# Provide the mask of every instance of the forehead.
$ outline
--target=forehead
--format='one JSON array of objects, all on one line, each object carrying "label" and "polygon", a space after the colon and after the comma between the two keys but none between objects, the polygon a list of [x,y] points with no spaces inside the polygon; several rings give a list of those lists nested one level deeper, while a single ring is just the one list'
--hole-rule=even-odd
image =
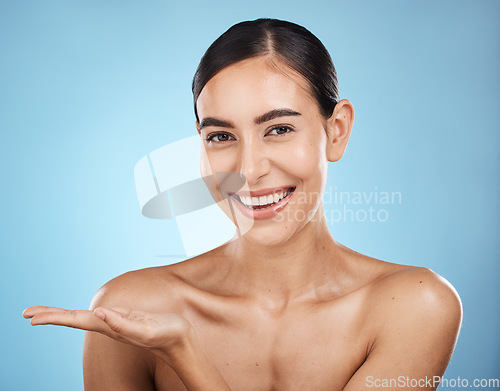
[{"label": "forehead", "polygon": [[301,112],[314,111],[319,112],[317,105],[311,95],[307,82],[293,70],[281,62],[269,57],[258,57],[239,62],[224,69],[207,82],[199,96],[197,103],[197,108],[200,120],[208,116],[214,116],[227,118],[244,119],[252,118],[273,109],[286,107]]}]

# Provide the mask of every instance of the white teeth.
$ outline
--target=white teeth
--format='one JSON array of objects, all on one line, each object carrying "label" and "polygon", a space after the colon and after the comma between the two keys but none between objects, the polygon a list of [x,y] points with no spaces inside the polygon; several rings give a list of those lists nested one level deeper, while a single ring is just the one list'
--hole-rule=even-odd
[{"label": "white teeth", "polygon": [[280,193],[276,196],[277,200],[276,202],[278,202],[282,200],[284,197],[285,199],[286,194],[282,192]]},{"label": "white teeth", "polygon": [[249,196],[240,196],[240,198],[241,202],[247,206],[252,206],[252,198]]},{"label": "white teeth", "polygon": [[292,192],[289,190],[285,192],[275,193],[271,195],[265,196],[256,197],[244,196],[239,196],[242,203],[249,207],[263,206],[279,202],[280,201]]}]

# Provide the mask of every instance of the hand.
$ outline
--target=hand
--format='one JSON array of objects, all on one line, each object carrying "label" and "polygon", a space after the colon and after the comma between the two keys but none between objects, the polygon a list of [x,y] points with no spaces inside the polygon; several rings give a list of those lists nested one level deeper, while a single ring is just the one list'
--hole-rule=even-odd
[{"label": "hand", "polygon": [[24,318],[31,318],[31,325],[41,325],[46,324],[59,325],[97,332],[119,341],[150,350],[167,364],[172,367],[188,390],[213,390],[230,391],[229,387],[199,342],[191,325],[186,319],[175,314],[168,314],[151,313],[120,308],[97,307],[94,311],[80,310],[73,311],[59,308],[38,306],[27,308],[23,313]]},{"label": "hand", "polygon": [[94,311],[82,310],[69,310],[53,307],[36,306],[27,308],[23,313],[24,318],[31,318],[31,325],[44,325],[48,324],[65,326],[90,331],[98,332],[113,339],[153,351],[168,363],[169,357],[175,349],[187,346],[193,333],[190,323],[182,317],[175,314],[150,313],[120,308],[97,307]]}]

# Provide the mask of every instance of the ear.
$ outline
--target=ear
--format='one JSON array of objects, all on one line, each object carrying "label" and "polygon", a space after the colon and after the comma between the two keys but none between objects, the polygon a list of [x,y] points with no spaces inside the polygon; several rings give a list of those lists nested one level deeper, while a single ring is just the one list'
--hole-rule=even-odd
[{"label": "ear", "polygon": [[333,114],[327,121],[327,135],[328,135],[326,152],[328,160],[332,162],[338,161],[343,155],[345,151],[351,132],[354,120],[354,109],[352,104],[346,99],[343,99],[336,104]]},{"label": "ear", "polygon": [[198,121],[195,121],[195,124],[198,134],[201,136],[200,126]]}]

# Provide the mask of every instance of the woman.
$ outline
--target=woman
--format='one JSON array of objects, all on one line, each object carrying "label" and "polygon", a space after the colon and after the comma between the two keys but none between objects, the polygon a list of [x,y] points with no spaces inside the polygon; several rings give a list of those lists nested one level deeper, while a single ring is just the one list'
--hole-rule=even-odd
[{"label": "woman", "polygon": [[87,330],[84,349],[85,390],[288,390],[435,389],[450,359],[461,323],[461,303],[451,284],[428,269],[388,263],[359,254],[336,242],[327,228],[321,197],[327,177],[327,164],[343,157],[355,116],[351,102],[339,99],[336,73],[329,54],[319,40],[303,27],[279,20],[261,19],[234,25],[211,45],[202,59],[193,80],[196,125],[203,142],[202,174],[233,173],[246,179],[244,187],[232,189],[227,180],[216,181],[216,195],[228,194],[223,208],[239,228],[237,238],[205,254],[177,264],[127,273],[107,283],[94,297],[89,311],[71,311],[48,307],[30,307],[23,314],[33,325],[56,324]]}]

